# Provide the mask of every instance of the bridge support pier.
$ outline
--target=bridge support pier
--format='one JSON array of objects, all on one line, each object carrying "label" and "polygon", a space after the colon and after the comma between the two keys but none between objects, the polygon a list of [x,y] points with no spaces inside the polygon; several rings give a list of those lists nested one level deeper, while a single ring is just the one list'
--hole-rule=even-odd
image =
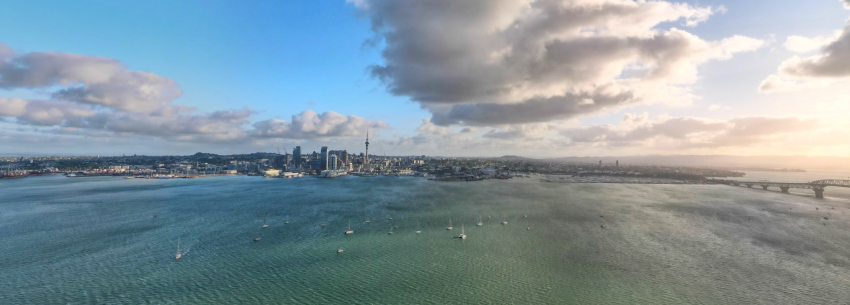
[{"label": "bridge support pier", "polygon": [[813,190],[815,193],[816,198],[823,199],[824,197],[824,188],[813,188]]},{"label": "bridge support pier", "polygon": [[762,185],[760,186],[764,189],[762,190],[768,190],[768,187],[770,186],[766,185]]},{"label": "bridge support pier", "polygon": [[745,184],[748,188],[752,188],[753,186],[753,184],[748,184],[750,183],[746,184]]},{"label": "bridge support pier", "polygon": [[784,193],[789,193],[789,191],[790,187],[788,186],[780,186],[781,192]]}]

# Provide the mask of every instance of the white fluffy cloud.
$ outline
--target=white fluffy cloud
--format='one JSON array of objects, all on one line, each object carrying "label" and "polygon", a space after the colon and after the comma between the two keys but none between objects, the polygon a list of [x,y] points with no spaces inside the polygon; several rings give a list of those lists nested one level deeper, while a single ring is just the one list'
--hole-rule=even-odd
[{"label": "white fluffy cloud", "polygon": [[311,110],[306,110],[297,115],[292,116],[291,122],[278,119],[274,119],[257,122],[253,124],[254,129],[249,132],[254,136],[264,138],[314,139],[314,138],[337,137],[360,136],[367,134],[367,130],[384,129],[389,128],[386,123],[379,121],[369,121],[364,118],[352,115],[344,115],[334,112],[326,112],[319,114]]},{"label": "white fluffy cloud", "polygon": [[[736,53],[754,50],[762,46],[763,41],[741,36],[735,36],[717,41],[706,41],[684,30],[675,28],[662,29],[662,24],[676,22],[685,27],[695,26],[723,9],[660,1],[600,0],[473,0],[467,1],[363,0],[354,2],[372,21],[374,33],[387,45],[382,53],[386,63],[371,67],[372,75],[384,81],[391,93],[412,98],[433,113],[433,123],[441,125],[470,125],[489,126],[501,124],[528,123],[565,119],[634,104],[670,100],[686,101],[693,97],[685,86],[697,80],[697,66],[709,61],[727,59]],[[617,94],[600,93],[598,88],[616,88]]]},{"label": "white fluffy cloud", "polygon": [[5,57],[0,57],[0,89],[26,88],[31,89],[51,89],[57,86],[62,88],[52,93],[53,98],[107,107],[131,112],[148,113],[164,112],[169,113],[175,112],[171,101],[182,94],[176,82],[171,79],[162,77],[151,73],[129,70],[116,59],[65,53],[47,52],[33,52],[19,55],[7,50]]},{"label": "white fluffy cloud", "polygon": [[799,53],[805,53],[821,49],[837,40],[841,36],[841,31],[836,31],[833,35],[829,35],[812,37],[797,36],[795,35],[789,36],[783,46],[789,51]]},{"label": "white fluffy cloud", "polygon": [[364,118],[328,112],[319,115],[311,111],[302,112],[290,122],[275,119],[254,123],[254,129],[245,129],[255,111],[247,108],[200,113],[190,108],[172,103],[181,95],[180,88],[174,80],[151,73],[129,70],[116,59],[65,53],[41,52],[18,54],[5,44],[0,43],[0,89],[30,90],[35,93],[47,91],[51,99],[29,99],[0,97],[0,119],[11,118],[13,123],[38,127],[43,132],[103,137],[142,136],[173,141],[214,143],[229,142],[248,142],[254,139],[282,138],[293,139],[308,139],[332,136],[341,137],[363,134],[366,128],[387,128],[386,123],[369,121]]}]

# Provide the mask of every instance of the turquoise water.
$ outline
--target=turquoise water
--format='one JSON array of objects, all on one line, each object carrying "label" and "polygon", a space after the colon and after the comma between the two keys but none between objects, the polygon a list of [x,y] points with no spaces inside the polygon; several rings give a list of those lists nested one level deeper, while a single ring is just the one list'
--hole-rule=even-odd
[{"label": "turquoise water", "polygon": [[[575,184],[541,183],[537,178],[446,183],[407,177],[266,179],[258,177],[227,177],[162,180],[49,176],[0,181],[0,294],[3,304],[221,304],[225,303],[498,304],[848,304],[850,292],[850,191],[828,187],[826,200],[818,200],[807,192],[791,194],[725,186],[691,185]],[[179,262],[174,260],[178,237],[185,255]],[[462,224],[469,239],[456,239]],[[343,236],[350,220],[354,235]],[[445,230],[450,218],[456,229]],[[262,230],[264,216],[271,227]],[[484,226],[474,226],[481,215]]]}]

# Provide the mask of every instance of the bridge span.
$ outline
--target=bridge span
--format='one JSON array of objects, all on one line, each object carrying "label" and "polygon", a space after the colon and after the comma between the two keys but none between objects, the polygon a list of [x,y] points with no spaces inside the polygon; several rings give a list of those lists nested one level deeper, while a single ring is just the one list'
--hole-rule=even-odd
[{"label": "bridge span", "polygon": [[751,188],[754,186],[761,186],[764,190],[768,190],[769,187],[779,187],[782,193],[789,193],[789,188],[811,189],[814,191],[816,198],[824,198],[824,192],[825,188],[830,186],[835,187],[839,187],[850,188],[850,180],[826,179],[828,180],[820,180],[804,183],[773,182],[771,181],[759,181],[755,182],[751,181],[723,180],[714,180],[714,182],[735,186],[740,186],[742,185]]}]

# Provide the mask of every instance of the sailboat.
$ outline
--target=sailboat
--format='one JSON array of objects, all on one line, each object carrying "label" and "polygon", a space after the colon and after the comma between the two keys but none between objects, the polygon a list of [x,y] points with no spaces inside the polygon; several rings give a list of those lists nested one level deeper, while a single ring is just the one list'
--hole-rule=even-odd
[{"label": "sailboat", "polygon": [[287,215],[286,222],[285,220],[284,224],[289,224],[290,223],[288,219],[288,217]]},{"label": "sailboat", "polygon": [[414,232],[417,234],[421,234],[422,230],[421,232],[421,224],[418,222],[417,221],[417,226],[418,230]]},{"label": "sailboat", "polygon": [[177,250],[176,255],[176,260],[178,260],[182,257],[182,253],[180,251],[180,238],[178,238]]},{"label": "sailboat", "polygon": [[449,225],[446,229],[448,230],[452,230],[453,228],[451,221],[451,220],[450,218]]},{"label": "sailboat", "polygon": [[262,228],[267,228],[270,226],[266,223],[266,219],[265,216],[263,220],[263,224]]},{"label": "sailboat", "polygon": [[505,225],[508,223],[503,215],[503,219],[502,224]]},{"label": "sailboat", "polygon": [[462,225],[462,233],[457,237],[460,239],[466,239],[467,235],[466,237],[465,232],[463,224]]},{"label": "sailboat", "polygon": [[481,222],[481,218],[479,215],[479,220],[477,224],[477,226],[482,226],[483,224],[482,220]]},{"label": "sailboat", "polygon": [[351,223],[349,220],[349,225],[348,230],[344,232],[344,236],[345,235],[353,234],[354,232],[350,227]]},{"label": "sailboat", "polygon": [[391,227],[388,233],[388,235],[392,235],[393,234],[392,227]]}]

